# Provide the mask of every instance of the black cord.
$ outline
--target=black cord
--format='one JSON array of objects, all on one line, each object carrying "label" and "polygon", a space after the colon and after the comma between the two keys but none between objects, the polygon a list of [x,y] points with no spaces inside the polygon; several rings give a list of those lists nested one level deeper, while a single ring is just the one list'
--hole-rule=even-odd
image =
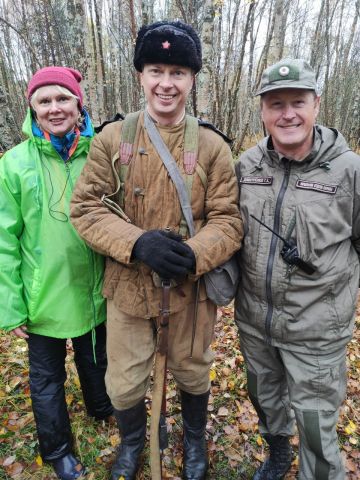
[{"label": "black cord", "polygon": [[[50,215],[54,220],[59,221],[65,223],[69,221],[69,217],[66,213],[61,211],[54,208],[56,205],[60,203],[64,196],[66,189],[68,183],[70,178],[70,168],[67,169],[67,174],[65,184],[62,192],[58,200],[52,203],[52,200],[55,192],[50,170],[47,166],[43,159],[43,146],[41,142],[40,155],[40,159],[42,164],[48,173],[51,190],[50,197],[48,201],[48,210]],[[43,186],[46,187],[46,185]]]}]

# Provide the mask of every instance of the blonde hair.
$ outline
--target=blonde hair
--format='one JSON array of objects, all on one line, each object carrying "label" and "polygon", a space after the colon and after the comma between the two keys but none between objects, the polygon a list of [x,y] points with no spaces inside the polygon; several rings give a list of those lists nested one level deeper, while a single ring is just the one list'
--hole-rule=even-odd
[{"label": "blonde hair", "polygon": [[[75,95],[69,90],[66,88],[59,85],[51,85],[53,86],[62,94],[68,96],[77,100],[78,101],[79,101],[79,97]],[[33,94],[30,99],[30,105],[33,109],[34,107],[34,102],[36,99],[39,93],[39,89],[43,87],[48,85],[42,85],[44,86],[38,88]]]}]

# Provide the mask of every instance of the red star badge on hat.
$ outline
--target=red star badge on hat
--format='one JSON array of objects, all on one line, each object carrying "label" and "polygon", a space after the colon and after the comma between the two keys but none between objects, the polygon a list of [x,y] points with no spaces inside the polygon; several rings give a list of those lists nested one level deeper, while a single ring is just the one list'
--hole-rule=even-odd
[{"label": "red star badge on hat", "polygon": [[165,49],[169,49],[171,45],[167,40],[163,42],[162,43],[162,48]]}]

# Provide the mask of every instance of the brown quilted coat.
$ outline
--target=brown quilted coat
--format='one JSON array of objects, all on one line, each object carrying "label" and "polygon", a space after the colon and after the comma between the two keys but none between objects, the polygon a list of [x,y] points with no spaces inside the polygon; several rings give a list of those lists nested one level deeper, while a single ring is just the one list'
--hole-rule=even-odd
[{"label": "brown quilted coat", "polygon": [[[154,285],[150,269],[142,263],[131,261],[132,249],[139,236],[147,230],[169,228],[174,231],[179,231],[181,208],[175,188],[160,158],[154,149],[143,127],[143,113],[138,123],[134,147],[134,156],[129,166],[125,186],[125,211],[132,223],[127,223],[101,203],[101,195],[115,192],[116,184],[111,165],[112,158],[118,154],[122,122],[115,122],[105,127],[92,143],[87,163],[75,187],[71,207],[71,220],[81,236],[95,250],[109,257],[107,261],[103,293],[106,298],[113,299],[119,309],[127,314],[145,318],[158,317],[161,290]],[[200,127],[198,162],[206,174],[207,188],[195,172],[192,190],[192,208],[196,232],[193,238],[186,240],[196,255],[196,275],[200,275],[221,264],[240,248],[243,232],[238,206],[238,189],[233,167],[230,149],[219,135],[208,128]],[[182,171],[183,167],[184,121],[176,126],[159,128],[160,133]],[[193,298],[193,279],[187,279],[180,287],[174,288],[171,297],[171,312],[181,311]],[[206,299],[205,289],[201,288],[200,299]]]}]

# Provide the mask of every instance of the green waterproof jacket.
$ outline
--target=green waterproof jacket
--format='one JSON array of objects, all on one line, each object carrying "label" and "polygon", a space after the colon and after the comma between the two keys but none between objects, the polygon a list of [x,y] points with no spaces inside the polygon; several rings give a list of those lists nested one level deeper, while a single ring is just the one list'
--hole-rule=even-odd
[{"label": "green waterproof jacket", "polygon": [[9,331],[26,323],[29,332],[57,338],[70,338],[85,334],[105,320],[105,303],[101,294],[103,274],[103,258],[91,250],[80,238],[70,222],[69,215],[69,204],[74,185],[85,163],[91,141],[90,137],[80,136],[78,145],[70,159],[65,163],[49,141],[32,135],[31,115],[29,110],[23,126],[23,132],[29,138],[6,153],[0,160],[0,328]]},{"label": "green waterproof jacket", "polygon": [[[341,134],[335,130],[316,125],[313,150],[304,161],[290,161],[276,153],[271,147],[271,139],[266,138],[241,156],[236,168],[240,191],[240,204],[244,225],[245,236],[240,255],[241,281],[235,304],[235,318],[240,331],[262,339],[275,346],[300,352],[325,353],[345,345],[351,339],[359,281],[360,225],[360,157],[350,150]],[[311,275],[295,265],[288,265],[281,254],[284,244],[277,236],[254,219],[252,214],[293,245],[297,246],[300,257],[315,270]]]}]

